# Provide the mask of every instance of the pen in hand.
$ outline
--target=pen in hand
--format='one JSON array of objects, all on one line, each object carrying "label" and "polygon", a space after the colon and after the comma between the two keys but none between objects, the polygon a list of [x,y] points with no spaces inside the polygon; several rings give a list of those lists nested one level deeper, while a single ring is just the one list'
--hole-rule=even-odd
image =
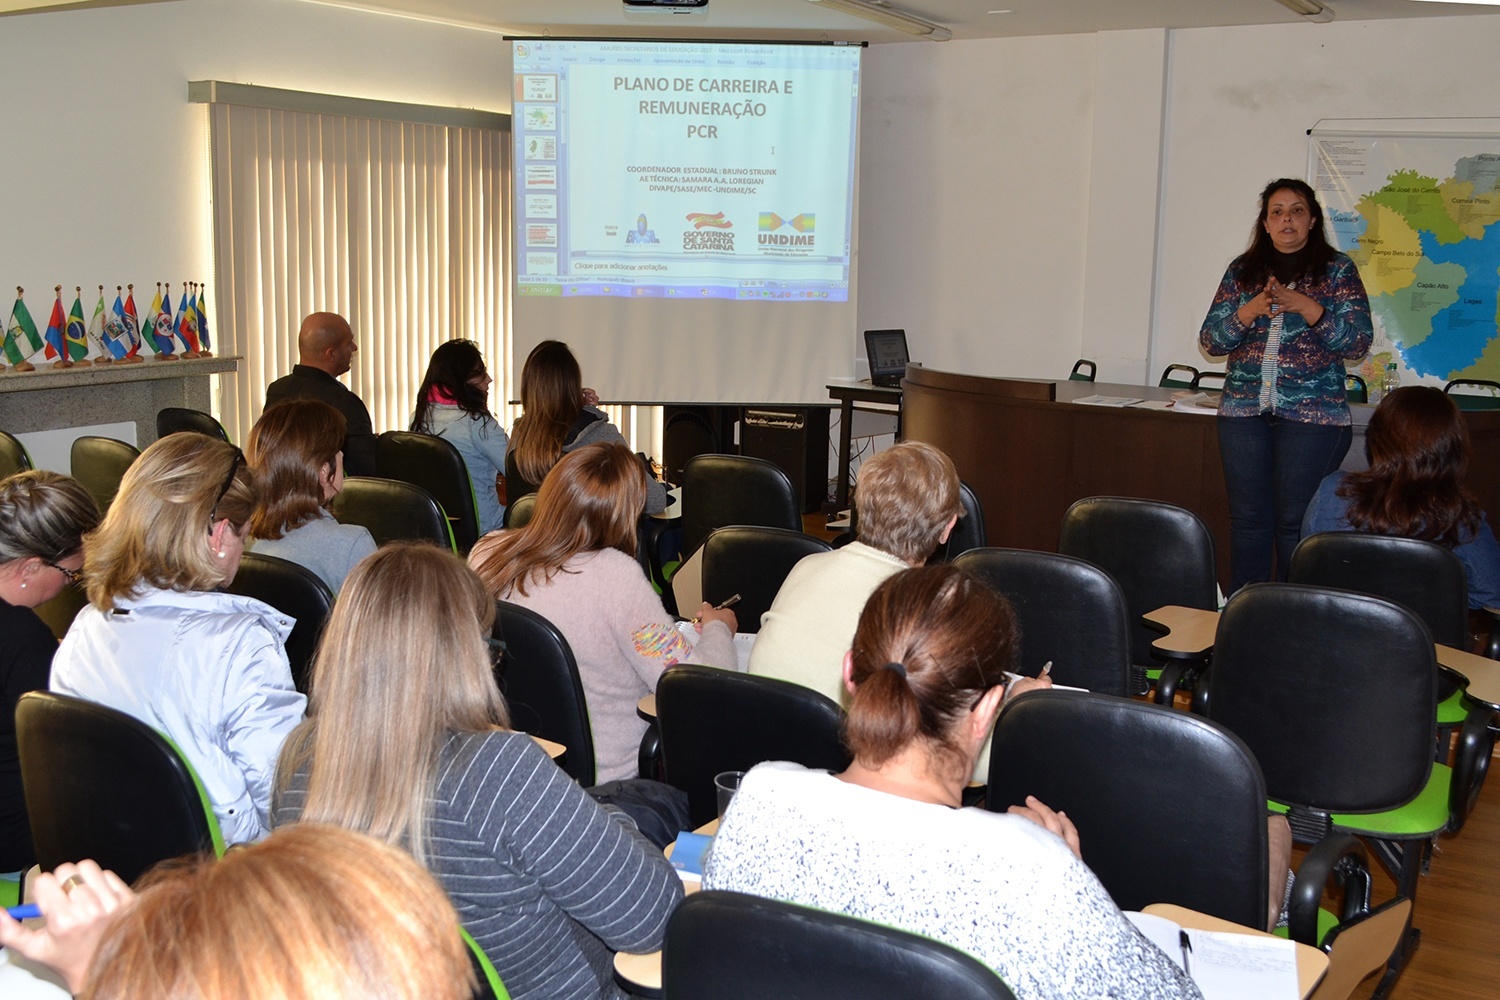
[{"label": "pen in hand", "polygon": [[33,903],[7,908],[7,913],[12,919],[21,920],[40,917],[41,913],[39,906]]},{"label": "pen in hand", "polygon": [[[741,594],[737,593],[714,607],[714,610],[723,610],[732,607],[741,600]],[[701,615],[692,618],[692,624],[696,625],[701,624]]]}]

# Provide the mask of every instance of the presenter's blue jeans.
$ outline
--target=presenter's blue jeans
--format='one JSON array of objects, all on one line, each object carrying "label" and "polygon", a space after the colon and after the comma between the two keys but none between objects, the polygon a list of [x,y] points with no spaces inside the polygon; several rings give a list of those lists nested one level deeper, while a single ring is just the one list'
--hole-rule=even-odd
[{"label": "presenter's blue jeans", "polygon": [[1322,479],[1339,468],[1352,442],[1352,428],[1296,422],[1267,414],[1251,417],[1217,417],[1217,429],[1229,504],[1231,538],[1229,594],[1247,583],[1271,580],[1275,553],[1275,580],[1285,580],[1292,553],[1300,538],[1301,522],[1307,506]]}]

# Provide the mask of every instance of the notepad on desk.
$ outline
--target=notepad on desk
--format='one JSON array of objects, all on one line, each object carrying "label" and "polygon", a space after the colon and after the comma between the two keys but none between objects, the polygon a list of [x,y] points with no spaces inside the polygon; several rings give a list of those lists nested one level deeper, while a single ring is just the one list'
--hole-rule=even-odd
[{"label": "notepad on desk", "polygon": [[1075,403],[1089,405],[1121,407],[1131,406],[1144,401],[1139,397],[1108,396],[1096,394],[1070,400]]},{"label": "notepad on desk", "polygon": [[[750,655],[759,633],[750,633],[736,632],[733,636],[733,643],[737,656],[737,671],[743,673],[747,671]],[[690,621],[679,621],[676,626],[690,645],[696,646],[701,635]]]},{"label": "notepad on desk", "polygon": [[700,882],[707,853],[713,841],[713,836],[684,831],[679,833],[672,847],[670,858],[672,866],[684,882]]},{"label": "notepad on desk", "polygon": [[1208,1000],[1298,1000],[1300,993],[1297,972],[1296,945],[1291,941],[1267,935],[1187,929],[1175,922],[1159,916],[1127,911],[1126,916],[1148,940],[1155,944],[1180,968],[1184,968]]}]

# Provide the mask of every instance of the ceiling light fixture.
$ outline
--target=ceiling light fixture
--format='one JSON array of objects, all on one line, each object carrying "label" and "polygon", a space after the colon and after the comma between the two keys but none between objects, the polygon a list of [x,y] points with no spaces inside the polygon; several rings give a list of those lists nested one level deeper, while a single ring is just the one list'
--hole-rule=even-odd
[{"label": "ceiling light fixture", "polygon": [[891,27],[906,33],[926,38],[933,41],[947,41],[953,36],[950,30],[940,25],[903,12],[880,0],[808,0],[823,7],[833,9]]},{"label": "ceiling light fixture", "polygon": [[1334,20],[1335,13],[1333,9],[1318,0],[1277,0],[1279,3],[1310,21],[1317,23],[1327,23]]}]

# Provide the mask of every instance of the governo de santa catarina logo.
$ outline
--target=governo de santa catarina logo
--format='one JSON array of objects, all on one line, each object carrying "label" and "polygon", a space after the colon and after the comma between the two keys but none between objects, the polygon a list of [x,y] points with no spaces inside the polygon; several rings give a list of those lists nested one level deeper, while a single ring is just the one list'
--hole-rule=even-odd
[{"label": "governo de santa catarina logo", "polygon": [[686,219],[694,229],[683,231],[683,250],[687,251],[734,252],[734,233],[729,231],[733,225],[732,221],[726,218],[724,211],[713,213],[695,212],[686,214]]},{"label": "governo de santa catarina logo", "polygon": [[687,221],[692,224],[695,230],[701,230],[705,228],[724,229],[732,228],[733,222],[725,218],[725,213],[721,211],[714,213],[693,212],[686,215]]}]

